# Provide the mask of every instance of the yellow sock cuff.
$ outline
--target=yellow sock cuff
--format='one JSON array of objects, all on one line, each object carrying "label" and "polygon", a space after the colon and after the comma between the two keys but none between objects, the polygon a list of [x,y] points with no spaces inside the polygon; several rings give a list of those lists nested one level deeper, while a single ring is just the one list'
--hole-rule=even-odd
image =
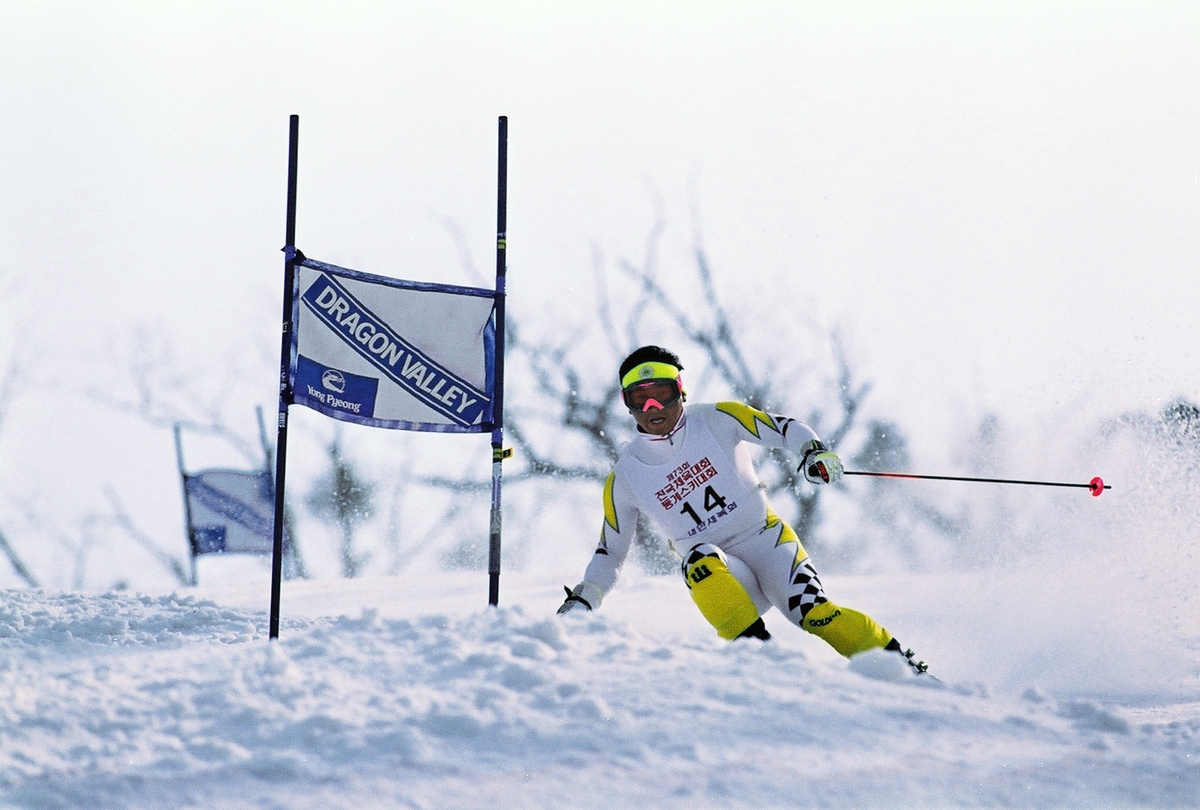
[{"label": "yellow sock cuff", "polygon": [[827,601],[813,607],[802,621],[803,629],[825,640],[840,654],[847,657],[872,649],[885,647],[891,639],[890,634],[866,614]]}]

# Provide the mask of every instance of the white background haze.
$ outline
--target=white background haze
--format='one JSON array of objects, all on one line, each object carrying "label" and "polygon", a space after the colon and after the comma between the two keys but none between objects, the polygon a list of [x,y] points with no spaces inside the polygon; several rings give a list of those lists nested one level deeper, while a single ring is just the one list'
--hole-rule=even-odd
[{"label": "white background haze", "polygon": [[[393,797],[397,806],[505,806],[498,798],[529,790],[529,806],[596,805],[612,770],[633,769],[614,806],[871,806],[904,805],[1195,806],[1198,800],[1196,458],[1100,429],[1112,418],[1200,396],[1200,7],[1193,3],[370,3],[0,2],[0,375],[0,527],[46,588],[35,594],[0,564],[3,710],[0,787],[17,807],[203,805],[208,790],[229,807]],[[674,580],[630,570],[602,612],[564,625],[543,621],[583,568],[600,523],[597,491],[522,538],[522,495],[505,521],[513,574],[497,614],[484,613],[485,574],[442,571],[427,558],[391,574],[378,548],[373,583],[291,582],[284,645],[264,643],[265,566],[205,564],[198,595],[179,588],[144,550],[88,521],[117,498],[158,548],[183,556],[182,508],[170,431],[110,405],[137,402],[129,371],[148,363],[164,395],[211,403],[235,429],[253,438],[255,405],[275,410],[288,118],[300,114],[298,246],[310,257],[372,273],[489,286],[494,263],[496,116],[509,116],[509,311],[536,335],[559,335],[590,319],[595,264],[640,263],[659,219],[658,278],[683,301],[695,300],[692,249],[700,242],[757,363],[787,365],[816,331],[839,330],[856,373],[873,384],[868,414],[900,424],[920,472],[959,472],[974,465],[971,437],[994,414],[1005,451],[984,466],[1005,477],[1110,481],[1111,493],[922,489],[933,500],[968,498],[996,555],[984,569],[934,557],[909,577],[884,537],[864,572],[825,582],[833,596],[870,611],[935,665],[948,690],[861,680],[813,640],[780,626],[778,646],[717,646]],[[415,437],[347,429],[347,444],[380,475],[417,456],[484,457],[482,437]],[[332,422],[296,407],[289,479],[296,502],[320,465]],[[336,577],[333,542],[310,524],[301,537],[317,580]],[[685,723],[709,700],[728,713],[719,742],[697,741]],[[189,465],[246,463],[227,444],[192,440]],[[104,594],[120,581],[150,595]]]},{"label": "white background haze", "polygon": [[[746,325],[769,324],[755,345],[765,354],[786,355],[803,319],[843,329],[858,373],[875,384],[871,404],[907,429],[918,459],[938,466],[982,413],[1035,422],[1157,408],[1178,395],[1200,399],[1194,314],[1200,306],[1199,13],[1191,3],[815,4],[614,3],[583,10],[536,3],[343,3],[25,3],[1,3],[0,256],[4,345],[32,357],[30,373],[8,406],[0,442],[2,487],[27,499],[56,490],[96,498],[105,480],[134,501],[133,479],[172,479],[170,436],[133,433],[79,392],[114,385],[137,325],[164,338],[197,391],[218,391],[234,365],[259,376],[276,362],[288,114],[302,116],[298,244],[309,256],[373,272],[446,282],[489,283],[493,259],[496,116],[510,116],[509,264],[512,311],[545,328],[543,316],[581,318],[570,302],[591,294],[593,253],[637,261],[657,216],[666,219],[662,272],[690,281],[690,249],[699,233],[723,290]],[[253,434],[253,402],[273,408],[273,374],[231,407]],[[479,277],[468,274],[445,220],[460,229]],[[1094,475],[1034,457],[1050,474]],[[177,513],[153,517],[155,532],[178,526]]]}]

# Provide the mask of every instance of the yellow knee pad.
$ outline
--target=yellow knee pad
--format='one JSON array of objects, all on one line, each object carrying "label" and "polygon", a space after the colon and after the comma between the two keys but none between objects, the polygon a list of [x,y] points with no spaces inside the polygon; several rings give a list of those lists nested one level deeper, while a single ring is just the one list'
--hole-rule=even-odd
[{"label": "yellow knee pad", "polygon": [[693,600],[706,619],[717,631],[720,637],[729,640],[735,639],[760,617],[759,610],[748,591],[730,570],[725,556],[720,549],[710,544],[700,544],[690,551],[683,564],[683,572]]},{"label": "yellow knee pad", "polygon": [[840,654],[847,657],[872,649],[885,647],[891,639],[891,635],[871,618],[863,613],[827,601],[814,606],[802,620],[802,628],[826,641]]}]

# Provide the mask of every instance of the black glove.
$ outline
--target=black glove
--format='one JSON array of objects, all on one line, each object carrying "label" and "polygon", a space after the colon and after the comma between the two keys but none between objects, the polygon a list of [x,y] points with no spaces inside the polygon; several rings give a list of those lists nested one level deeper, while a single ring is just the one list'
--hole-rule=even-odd
[{"label": "black glove", "polygon": [[589,582],[583,581],[573,590],[564,586],[567,596],[563,603],[557,611],[557,615],[562,615],[581,606],[589,611],[600,605],[601,593],[597,586]]}]

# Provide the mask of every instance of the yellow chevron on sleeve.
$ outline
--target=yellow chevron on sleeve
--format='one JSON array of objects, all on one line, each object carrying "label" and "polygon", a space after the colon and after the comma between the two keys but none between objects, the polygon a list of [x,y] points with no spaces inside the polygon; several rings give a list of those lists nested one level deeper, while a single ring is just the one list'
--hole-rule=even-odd
[{"label": "yellow chevron on sleeve", "polygon": [[715,403],[716,409],[733,417],[752,435],[757,438],[760,436],[758,426],[760,422],[775,432],[779,432],[779,428],[772,417],[763,411],[751,407],[743,403],[732,401]]},{"label": "yellow chevron on sleeve", "polygon": [[613,492],[615,480],[615,471],[610,473],[605,482],[603,490],[603,499],[605,519],[606,524],[612,527],[613,531],[620,532]]}]

